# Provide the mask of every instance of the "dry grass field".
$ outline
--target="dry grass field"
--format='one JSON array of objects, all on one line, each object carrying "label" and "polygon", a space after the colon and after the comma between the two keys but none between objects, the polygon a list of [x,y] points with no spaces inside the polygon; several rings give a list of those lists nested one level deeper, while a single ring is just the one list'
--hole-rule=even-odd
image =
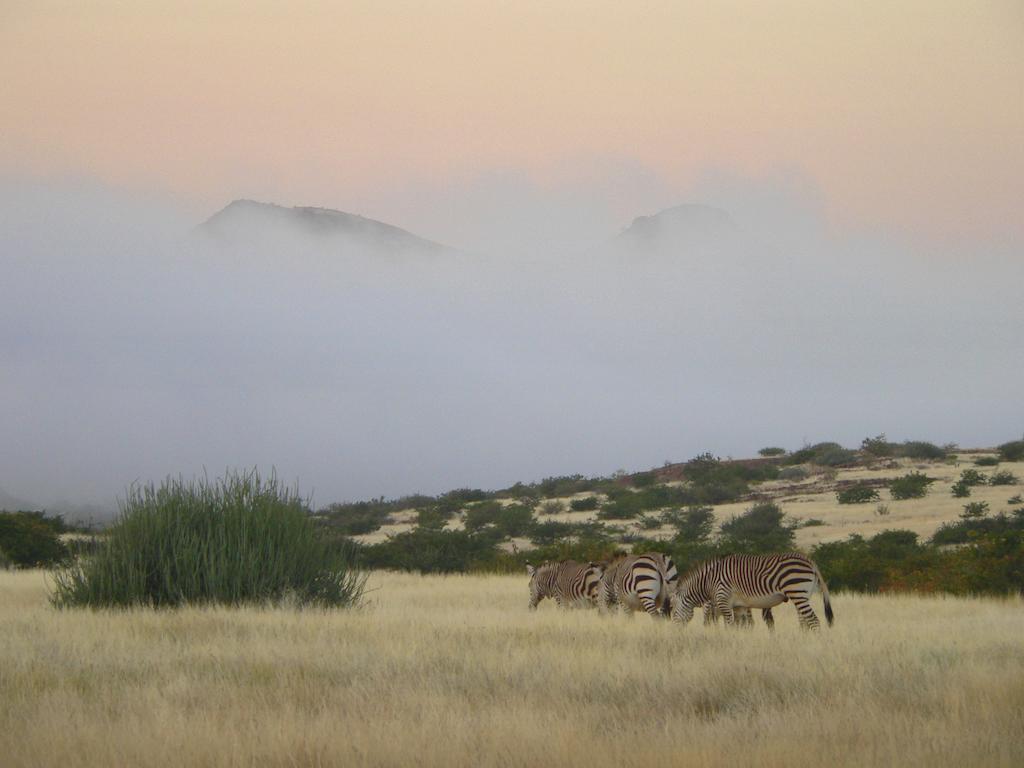
[{"label": "dry grass field", "polygon": [[365,607],[354,611],[190,609],[178,611],[60,612],[49,607],[43,573],[0,571],[0,763],[6,768],[46,766],[562,766],[665,765],[1024,766],[1024,601],[835,595],[836,626],[816,634],[799,631],[791,608],[777,608],[778,631],[705,629],[696,620],[685,629],[646,617],[603,617],[588,611],[560,612],[548,603],[528,613],[526,577],[374,574]]}]

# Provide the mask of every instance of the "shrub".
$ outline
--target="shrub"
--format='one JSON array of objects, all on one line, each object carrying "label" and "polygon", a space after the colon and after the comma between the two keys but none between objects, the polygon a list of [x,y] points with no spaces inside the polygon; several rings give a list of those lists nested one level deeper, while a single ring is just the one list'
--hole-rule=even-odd
[{"label": "shrub", "polygon": [[576,474],[575,475],[557,476],[545,478],[535,485],[538,495],[545,497],[562,497],[593,490],[598,481]]},{"label": "shrub", "polygon": [[1001,535],[1010,532],[1024,532],[1024,512],[1018,511],[1009,516],[1003,513],[989,517],[985,516],[977,517],[962,517],[959,521],[942,524],[932,538],[932,543],[937,545],[962,544],[975,540],[980,536],[995,534]]},{"label": "shrub", "polygon": [[893,568],[918,566],[923,562],[928,562],[931,552],[917,541],[917,534],[910,531],[900,530],[889,530],[878,534],[869,540],[855,534],[843,541],[818,544],[812,551],[812,556],[825,576],[831,590],[878,591],[886,587]]},{"label": "shrub", "polygon": [[589,496],[587,497],[570,501],[570,509],[574,511],[589,511],[598,509],[600,502],[599,498],[596,496]]},{"label": "shrub", "polygon": [[961,515],[961,519],[974,519],[984,517],[989,512],[989,502],[981,501],[979,502],[972,502],[964,505]]},{"label": "shrub", "polygon": [[443,529],[447,523],[448,515],[435,507],[428,507],[417,510],[417,526],[421,528],[438,529]]},{"label": "shrub", "polygon": [[989,484],[993,486],[1010,485],[1014,485],[1018,483],[1018,479],[1012,472],[1006,471],[1001,471],[993,474],[989,480]]},{"label": "shrub", "polygon": [[837,500],[839,504],[851,504],[870,503],[879,499],[878,491],[870,486],[862,484],[857,484],[837,492]]},{"label": "shrub", "polygon": [[3,560],[0,567],[30,568],[35,567],[52,567],[67,559],[69,554],[67,549],[58,538],[58,529],[63,528],[63,520],[59,518],[50,518],[41,512],[0,512],[0,549],[3,553]]},{"label": "shrub", "polygon": [[810,463],[822,466],[834,467],[855,464],[858,458],[856,452],[847,449],[835,442],[821,442],[801,449],[791,454],[784,459],[784,463],[789,465]]},{"label": "shrub", "polygon": [[970,489],[970,485],[962,480],[959,480],[951,486],[952,495],[957,498],[962,498],[969,497],[971,492]]},{"label": "shrub", "polygon": [[467,511],[464,523],[466,531],[471,533],[486,528],[490,528],[501,537],[514,537],[527,535],[533,523],[533,512],[530,506],[518,504],[509,505],[505,506],[495,501],[486,501],[473,506]]},{"label": "shrub", "polygon": [[971,486],[984,485],[987,481],[987,477],[976,470],[972,469],[966,469],[961,473],[960,482],[967,486]]},{"label": "shrub", "polygon": [[636,521],[637,526],[642,530],[653,530],[661,527],[662,523],[660,517],[646,514],[640,514]]},{"label": "shrub", "polygon": [[783,448],[774,446],[761,448],[758,452],[762,457],[775,457],[784,455],[787,451]]},{"label": "shrub", "polygon": [[651,471],[633,474],[630,479],[633,486],[637,488],[643,488],[653,485],[657,480],[656,472]]},{"label": "shrub", "polygon": [[911,459],[940,460],[945,458],[947,453],[946,449],[925,441],[906,441],[897,447],[897,455]]},{"label": "shrub", "polygon": [[529,536],[532,543],[537,546],[545,546],[550,545],[567,538],[572,535],[574,526],[570,523],[555,521],[546,521],[532,526]]},{"label": "shrub", "polygon": [[474,534],[461,530],[417,529],[392,536],[382,543],[360,548],[361,562],[368,567],[434,573],[464,572],[495,562],[497,554],[494,536]]},{"label": "shrub", "polygon": [[776,552],[791,548],[793,544],[794,534],[791,526],[784,524],[784,513],[777,504],[770,502],[761,502],[751,507],[741,515],[733,517],[721,526],[719,545],[728,550],[740,552]]},{"label": "shrub", "polygon": [[346,606],[359,603],[365,579],[353,566],[350,547],[333,547],[318,532],[297,494],[281,487],[273,476],[264,482],[255,471],[228,475],[223,480],[188,482],[167,479],[159,488],[150,485],[130,490],[120,515],[93,557],[82,559],[56,573],[53,603],[60,607],[154,606],[159,607],[214,603],[231,604],[294,601],[299,605]]},{"label": "shrub", "polygon": [[894,456],[897,448],[894,444],[887,441],[884,433],[872,438],[866,438],[862,441],[861,450],[870,455],[879,458]]},{"label": "shrub", "polygon": [[1017,494],[1007,500],[1007,504],[1013,506],[1011,505],[1016,505],[1024,503],[1024,499],[1021,494]]},{"label": "shrub", "polygon": [[883,503],[877,505],[875,512],[875,516],[888,516],[890,513],[890,509],[888,505]]},{"label": "shrub", "polygon": [[1002,460],[1012,462],[1020,461],[1024,460],[1024,440],[1018,440],[1005,443],[1001,445],[997,449]]},{"label": "shrub", "polygon": [[826,524],[823,520],[815,518],[810,518],[802,522],[801,527],[805,528],[808,527],[814,527],[823,526]]},{"label": "shrub", "polygon": [[662,521],[676,529],[675,537],[678,541],[704,543],[709,539],[714,525],[714,513],[712,508],[707,506],[691,505],[684,510],[676,509],[665,512],[662,516]]},{"label": "shrub", "polygon": [[997,466],[1000,462],[999,458],[995,456],[980,456],[973,461],[976,466],[982,466],[986,467],[993,466]]},{"label": "shrub", "polygon": [[914,498],[921,498],[926,495],[928,486],[935,480],[919,472],[912,472],[900,477],[892,480],[890,484],[890,493],[893,499],[898,500],[902,500]]},{"label": "shrub", "polygon": [[538,513],[542,515],[552,515],[559,514],[565,511],[565,507],[561,501],[553,500],[548,500],[541,503],[538,509]]},{"label": "shrub", "polygon": [[318,516],[322,518],[325,523],[337,529],[341,534],[350,536],[370,533],[377,530],[388,521],[393,505],[379,499],[345,504],[335,503],[318,511]]},{"label": "shrub", "polygon": [[799,466],[783,467],[779,472],[779,479],[790,481],[801,481],[809,477],[810,473],[804,468]]}]

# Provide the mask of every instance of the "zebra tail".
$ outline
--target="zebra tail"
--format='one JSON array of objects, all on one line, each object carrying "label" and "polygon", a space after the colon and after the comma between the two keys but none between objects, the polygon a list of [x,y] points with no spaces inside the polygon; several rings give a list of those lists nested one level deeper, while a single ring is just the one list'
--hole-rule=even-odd
[{"label": "zebra tail", "polygon": [[833,626],[834,618],[834,614],[831,605],[827,585],[818,568],[816,562],[814,565],[814,572],[819,584],[823,599],[824,607],[824,613],[829,627]]}]

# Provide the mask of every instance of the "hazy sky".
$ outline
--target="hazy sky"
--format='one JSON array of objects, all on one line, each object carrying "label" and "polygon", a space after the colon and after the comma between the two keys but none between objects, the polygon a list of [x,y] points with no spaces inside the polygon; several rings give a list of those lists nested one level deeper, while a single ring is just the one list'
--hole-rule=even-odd
[{"label": "hazy sky", "polygon": [[203,214],[237,196],[340,208],[420,229],[424,235],[463,246],[478,244],[461,215],[491,178],[537,186],[538,207],[587,187],[619,220],[674,203],[709,171],[756,177],[784,172],[818,188],[831,223],[892,228],[927,238],[1000,238],[1024,233],[1024,44],[1024,6],[1019,0],[879,2],[504,2],[433,0],[426,2],[202,2],[4,0],[0,5],[0,166],[26,173],[86,175],[124,187],[171,192]]},{"label": "hazy sky", "polygon": [[[58,500],[107,503],[131,481],[257,465],[298,481],[321,502],[469,486],[498,487],[551,474],[639,469],[700,453],[748,455],[765,445],[834,439],[853,445],[873,434],[980,445],[1019,438],[1024,427],[1024,215],[1024,6],[1019,2],[532,3],[528,2],[64,2],[0,0],[0,491],[51,505]],[[297,231],[258,245],[213,246],[190,237],[191,228],[236,197],[335,208],[387,221],[467,252],[442,257],[313,246]],[[695,243],[686,226],[618,250],[604,246],[636,217],[692,201],[721,206],[736,226],[724,239]]]}]

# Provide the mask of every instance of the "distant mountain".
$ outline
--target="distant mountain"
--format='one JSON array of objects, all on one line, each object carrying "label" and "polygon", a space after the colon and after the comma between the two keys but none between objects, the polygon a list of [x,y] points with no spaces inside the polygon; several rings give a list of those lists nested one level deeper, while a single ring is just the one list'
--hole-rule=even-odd
[{"label": "distant mountain", "polygon": [[611,241],[612,247],[635,248],[652,248],[659,249],[664,246],[682,245],[688,243],[702,243],[730,237],[736,233],[736,225],[728,212],[711,206],[696,204],[686,204],[664,210],[651,216],[638,216],[632,224]]},{"label": "distant mountain", "polygon": [[331,209],[314,207],[288,207],[242,199],[234,201],[198,227],[198,231],[221,241],[232,243],[266,243],[268,238],[299,237],[357,247],[371,248],[386,252],[409,252],[440,253],[451,249],[392,225],[357,215]]}]

